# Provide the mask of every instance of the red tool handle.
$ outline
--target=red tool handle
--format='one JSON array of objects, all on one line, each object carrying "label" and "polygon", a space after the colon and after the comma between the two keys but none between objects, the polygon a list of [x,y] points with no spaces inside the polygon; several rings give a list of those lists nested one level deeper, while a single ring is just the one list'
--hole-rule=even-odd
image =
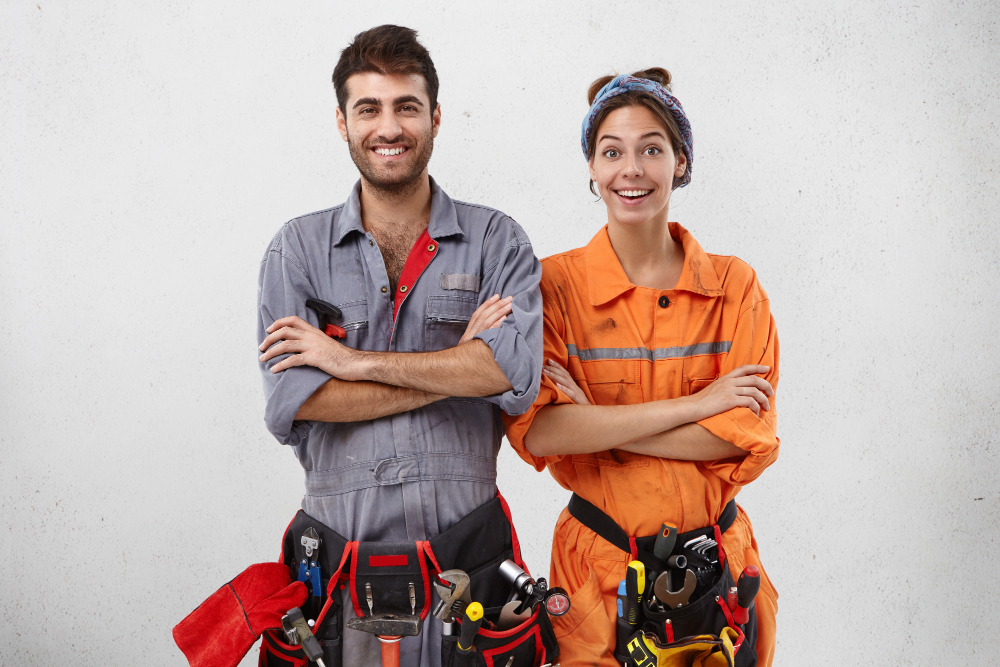
[{"label": "red tool handle", "polygon": [[346,331],[342,328],[336,325],[332,324],[327,324],[325,328],[325,334],[330,337],[342,338],[346,338]]},{"label": "red tool handle", "polygon": [[746,623],[749,619],[749,609],[759,590],[760,580],[760,569],[753,565],[748,565],[741,574],[737,583],[737,608],[733,614],[735,622],[741,625]]}]

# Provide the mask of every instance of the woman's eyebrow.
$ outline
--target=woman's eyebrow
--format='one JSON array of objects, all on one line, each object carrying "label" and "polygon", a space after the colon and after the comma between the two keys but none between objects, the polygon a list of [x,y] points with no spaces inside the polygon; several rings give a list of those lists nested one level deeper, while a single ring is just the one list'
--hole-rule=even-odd
[{"label": "woman's eyebrow", "polygon": [[606,139],[609,139],[617,141],[621,141],[622,140],[618,137],[613,135],[607,134],[603,135],[601,135],[601,136],[598,140],[598,141],[602,141]]}]

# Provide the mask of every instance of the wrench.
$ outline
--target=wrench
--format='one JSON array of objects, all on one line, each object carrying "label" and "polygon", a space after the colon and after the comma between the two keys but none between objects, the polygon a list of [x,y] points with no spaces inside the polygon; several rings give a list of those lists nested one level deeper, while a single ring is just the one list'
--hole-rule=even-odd
[{"label": "wrench", "polygon": [[665,572],[659,575],[654,583],[653,592],[658,601],[673,609],[679,608],[688,602],[697,584],[697,578],[693,570],[687,569],[685,576],[684,584],[680,590],[674,591],[670,591],[670,579],[669,572]]}]

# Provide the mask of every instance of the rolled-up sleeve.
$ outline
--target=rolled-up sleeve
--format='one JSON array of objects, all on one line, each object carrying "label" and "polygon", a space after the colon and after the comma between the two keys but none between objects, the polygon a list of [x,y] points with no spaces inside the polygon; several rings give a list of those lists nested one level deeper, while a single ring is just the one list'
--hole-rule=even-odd
[{"label": "rolled-up sleeve", "polygon": [[[303,264],[287,246],[284,237],[288,232],[286,225],[278,234],[269,247],[261,264],[258,285],[258,305],[257,338],[259,346],[267,335],[266,329],[277,319],[295,315],[317,326],[317,316],[305,306],[306,299],[314,295]],[[300,407],[316,390],[330,379],[331,375],[311,366],[296,366],[275,374],[269,369],[290,355],[281,355],[264,362],[257,361],[262,375],[266,403],[265,410],[265,422],[268,429],[281,444],[299,445],[307,439],[312,423],[293,419]]]},{"label": "rolled-up sleeve", "polygon": [[525,233],[512,219],[504,218],[495,233],[489,235],[484,246],[484,268],[480,294],[480,304],[493,295],[512,296],[512,311],[498,328],[485,330],[475,336],[489,346],[498,365],[512,386],[508,392],[485,398],[510,415],[518,415],[527,411],[537,396],[541,379],[542,357],[542,303],[539,287],[541,268]]},{"label": "rolled-up sleeve", "polygon": [[[736,408],[697,422],[718,437],[729,442],[746,451],[747,455],[741,459],[732,458],[702,463],[704,467],[732,485],[744,485],[756,479],[778,457],[780,441],[776,434],[776,396],[769,398],[770,410],[761,410],[759,417],[748,408]],[[776,392],[778,380],[779,347],[775,323],[770,311],[770,302],[756,283],[751,293],[751,304],[741,313],[733,339],[731,350],[719,372],[725,375],[741,365],[758,364],[769,366],[770,370],[764,377]]]}]

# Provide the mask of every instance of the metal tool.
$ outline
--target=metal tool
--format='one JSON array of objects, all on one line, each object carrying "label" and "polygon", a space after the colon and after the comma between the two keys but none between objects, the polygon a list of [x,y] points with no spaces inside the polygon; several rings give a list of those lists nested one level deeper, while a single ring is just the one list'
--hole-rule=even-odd
[{"label": "metal tool", "polygon": [[687,557],[681,554],[671,556],[667,561],[669,567],[683,570],[687,568]]},{"label": "metal tool", "polygon": [[442,572],[432,581],[434,589],[440,599],[433,611],[433,615],[443,622],[442,636],[451,636],[453,632],[453,623],[456,616],[464,613],[465,608],[471,601],[470,588],[470,579],[467,573],[458,569],[453,569]]},{"label": "metal tool", "polygon": [[521,602],[517,610],[518,615],[529,608],[533,611],[539,603],[544,603],[547,613],[553,616],[562,616],[570,610],[570,601],[568,593],[563,589],[559,587],[548,588],[546,580],[540,577],[537,581],[532,579],[524,570],[509,559],[500,564],[499,572],[513,587],[511,599],[519,598]]},{"label": "metal tool", "polygon": [[460,652],[468,652],[473,650],[474,646],[474,639],[481,625],[483,617],[483,606],[478,602],[473,602],[466,607],[465,616],[462,622],[460,637],[457,643],[457,647]]},{"label": "metal tool", "polygon": [[366,599],[369,609],[370,615],[374,615],[373,608],[373,595],[372,588],[369,582],[365,584]]},{"label": "metal tool", "polygon": [[514,657],[515,656],[511,655],[508,660],[505,666],[506,667],[512,667],[512,666],[514,662]]},{"label": "metal tool", "polygon": [[518,610],[523,603],[519,600],[514,600],[507,603],[502,607],[497,624],[497,631],[506,631],[519,625],[530,617],[533,613],[530,607],[526,608],[522,611],[518,612]]},{"label": "metal tool", "polygon": [[415,614],[416,601],[415,588],[413,583],[409,582],[408,586],[409,598],[411,605],[411,614]]},{"label": "metal tool", "polygon": [[760,572],[758,567],[754,565],[748,565],[741,574],[737,583],[737,608],[733,613],[734,621],[741,625],[747,623],[749,619],[749,610],[759,590],[760,582]]},{"label": "metal tool", "polygon": [[339,338],[346,338],[346,332],[342,327],[332,324],[329,320],[341,320],[343,317],[342,311],[337,307],[325,301],[312,298],[306,299],[306,307],[315,311],[319,321],[319,327],[327,336]]},{"label": "metal tool", "polygon": [[677,528],[674,524],[663,523],[654,543],[653,550],[653,555],[662,560],[667,560],[670,556],[675,546],[677,535]]},{"label": "metal tool", "polygon": [[680,590],[674,591],[670,590],[670,572],[661,573],[654,583],[653,590],[654,595],[658,601],[672,609],[676,609],[682,606],[688,602],[697,585],[697,578],[695,574],[691,569],[685,570],[685,577],[684,584]]},{"label": "metal tool", "polygon": [[419,634],[422,623],[420,616],[416,615],[399,615],[387,613],[364,617],[357,617],[348,619],[347,624],[350,628],[375,635],[381,643],[381,654],[383,667],[399,667],[399,643],[403,636],[415,636]]},{"label": "metal tool", "polygon": [[298,581],[306,582],[313,596],[322,597],[322,584],[320,568],[318,564],[320,541],[317,531],[312,527],[308,527],[302,534],[301,543],[305,548],[305,557],[299,562]]},{"label": "metal tool", "polygon": [[[282,619],[282,627],[293,629],[298,640],[295,644],[300,645],[307,657],[321,667],[325,667],[323,660],[323,650],[320,643],[313,634],[306,621],[302,611],[298,606],[290,610]],[[288,635],[288,629],[285,634]]]}]

